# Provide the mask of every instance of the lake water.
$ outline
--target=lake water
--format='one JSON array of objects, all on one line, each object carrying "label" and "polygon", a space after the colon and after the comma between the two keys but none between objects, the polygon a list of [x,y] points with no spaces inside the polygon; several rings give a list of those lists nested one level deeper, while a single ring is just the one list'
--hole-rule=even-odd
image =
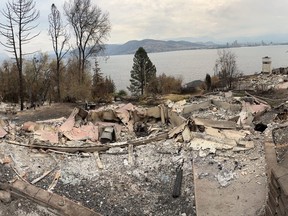
[{"label": "lake water", "polygon": [[[204,49],[202,50],[191,50],[156,53],[148,53],[149,58],[156,67],[157,71],[157,75],[164,73],[167,75],[172,75],[178,77],[182,77],[184,84],[191,81],[199,79],[204,80],[207,73],[213,76],[214,72],[213,70],[217,56],[217,49]],[[261,72],[262,66],[262,57],[267,56],[271,57],[272,61],[272,68],[284,67],[288,67],[288,45],[275,45],[271,46],[246,47],[232,48],[228,49],[237,56],[237,64],[238,68],[242,73],[247,75]],[[109,76],[114,80],[117,90],[121,90],[122,89],[127,90],[127,88],[130,84],[130,72],[132,68],[134,55],[119,55],[115,56],[111,56],[106,60],[102,59],[98,60],[103,74]]]}]

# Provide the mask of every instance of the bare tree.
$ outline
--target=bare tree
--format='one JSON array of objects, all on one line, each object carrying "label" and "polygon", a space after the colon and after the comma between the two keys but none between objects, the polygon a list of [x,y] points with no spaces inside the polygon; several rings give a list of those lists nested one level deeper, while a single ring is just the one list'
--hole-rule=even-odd
[{"label": "bare tree", "polygon": [[232,52],[228,50],[222,49],[224,50],[218,50],[218,58],[216,61],[215,66],[214,70],[215,69],[216,74],[219,78],[221,83],[222,83],[222,87],[228,88],[231,89],[232,87],[233,81],[238,77],[239,73],[236,62],[236,55]]},{"label": "bare tree", "polygon": [[61,83],[60,77],[61,73],[61,67],[60,69],[61,62],[63,58],[67,53],[69,49],[64,50],[65,46],[68,44],[69,36],[63,25],[60,12],[59,11],[55,5],[56,4],[52,4],[51,9],[51,15],[50,13],[48,17],[49,23],[49,34],[52,40],[53,49],[56,56],[56,74],[57,94],[57,100],[60,101],[61,97],[60,83]]},{"label": "bare tree", "polygon": [[38,53],[30,60],[29,61],[25,61],[24,67],[23,69],[25,73],[25,79],[27,86],[27,91],[31,105],[31,107],[35,106],[35,104],[41,102],[41,103],[46,100],[47,93],[49,89],[51,81],[51,69],[48,64],[49,60],[48,54]]},{"label": "bare tree", "polygon": [[101,51],[104,49],[104,43],[108,38],[111,27],[108,13],[103,13],[99,7],[95,5],[91,5],[91,0],[71,0],[64,4],[64,10],[67,17],[68,22],[72,27],[74,31],[76,42],[76,49],[78,62],[79,78],[79,83],[83,83],[84,79],[84,74],[87,61],[88,58],[93,55],[97,55]]},{"label": "bare tree", "polygon": [[0,23],[0,34],[6,38],[6,43],[0,42],[6,49],[9,52],[13,53],[15,58],[19,76],[19,93],[21,109],[22,111],[24,108],[24,100],[23,77],[23,45],[27,44],[34,38],[40,34],[38,33],[31,35],[32,31],[38,26],[31,24],[39,18],[39,12],[35,8],[35,2],[32,0],[11,0],[6,3],[6,8],[1,11],[6,23]]}]

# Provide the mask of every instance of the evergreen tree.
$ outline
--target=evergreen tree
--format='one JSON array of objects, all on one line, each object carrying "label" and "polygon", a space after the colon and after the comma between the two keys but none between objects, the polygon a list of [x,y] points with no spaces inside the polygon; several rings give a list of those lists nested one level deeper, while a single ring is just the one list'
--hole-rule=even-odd
[{"label": "evergreen tree", "polygon": [[93,98],[98,98],[102,96],[103,96],[104,90],[103,92],[104,82],[103,74],[101,72],[101,68],[100,70],[99,64],[96,58],[95,59],[95,63],[93,79],[92,86],[92,94]]},{"label": "evergreen tree", "polygon": [[133,59],[133,66],[132,66],[130,83],[131,83],[128,89],[133,95],[140,95],[138,94],[144,95],[144,93],[146,93],[149,82],[156,78],[156,68],[149,58],[144,48],[140,47],[136,52]]},{"label": "evergreen tree", "polygon": [[113,80],[109,77],[103,77],[103,73],[101,73],[101,70],[98,62],[96,58],[95,61],[95,65],[93,78],[92,89],[92,96],[94,99],[94,100],[98,101],[102,100],[103,101],[107,100],[115,91],[115,84]]}]

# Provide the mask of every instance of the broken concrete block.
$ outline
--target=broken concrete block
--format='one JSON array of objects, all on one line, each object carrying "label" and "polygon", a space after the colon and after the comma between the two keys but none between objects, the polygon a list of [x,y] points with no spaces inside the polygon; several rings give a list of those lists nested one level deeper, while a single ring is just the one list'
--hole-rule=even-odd
[{"label": "broken concrete block", "polygon": [[173,104],[172,109],[173,112],[180,113],[182,112],[185,104],[186,104],[186,100],[184,99],[185,100],[177,101],[177,102]]},{"label": "broken concrete block", "polygon": [[184,115],[189,114],[192,112],[202,109],[208,109],[210,107],[211,103],[211,101],[209,100],[205,101],[200,103],[194,104],[185,105],[183,108],[182,114]]},{"label": "broken concrete block", "polygon": [[174,103],[169,99],[167,100],[166,100],[164,104],[168,107],[171,108],[172,108],[172,107]]},{"label": "broken concrete block", "polygon": [[230,130],[225,130],[221,131],[222,133],[225,137],[225,138],[230,139],[232,139],[238,142],[240,140],[246,137],[246,135],[249,135],[250,133],[249,131],[245,131],[241,130],[242,131]]},{"label": "broken concrete block", "polygon": [[160,109],[161,120],[162,124],[165,124],[168,117],[168,109],[162,104],[163,105],[159,105]]},{"label": "broken concrete block", "polygon": [[130,111],[132,111],[136,108],[135,107],[133,104],[129,103],[129,104],[124,105],[118,109],[115,110],[115,114],[121,121],[124,125],[128,125],[128,124],[130,120]]},{"label": "broken concrete block", "polygon": [[74,109],[66,121],[59,127],[59,131],[62,132],[66,132],[72,130],[73,126],[74,128],[75,120],[75,116],[78,114],[79,110],[78,108],[74,108]]},{"label": "broken concrete block", "polygon": [[44,130],[38,130],[34,132],[34,139],[37,139],[41,141],[50,141],[48,142],[53,143],[55,144],[59,142],[59,140],[58,133],[54,131]]},{"label": "broken concrete block", "polygon": [[145,118],[143,117],[145,116],[139,115],[138,110],[135,110],[131,111],[130,115],[131,113],[131,120],[134,122],[132,123],[136,122],[141,121]]},{"label": "broken concrete block", "polygon": [[189,142],[191,139],[191,133],[189,128],[187,124],[182,132],[183,141],[185,142]]},{"label": "broken concrete block", "polygon": [[[200,158],[201,156],[203,158],[204,157],[208,157],[206,156],[210,153],[205,150],[200,149],[198,154]],[[215,151],[216,153],[216,148]]]},{"label": "broken concrete block", "polygon": [[7,134],[7,132],[2,128],[4,127],[0,126],[0,138],[2,138],[6,136]]},{"label": "broken concrete block", "polygon": [[175,142],[179,142],[182,143],[184,141],[183,138],[182,134],[178,134],[178,136],[177,134],[175,140],[174,138]]},{"label": "broken concrete block", "polygon": [[254,141],[246,141],[242,140],[237,142],[237,146],[241,147],[246,148],[246,150],[254,148]]},{"label": "broken concrete block", "polygon": [[239,104],[231,104],[227,102],[218,100],[214,100],[213,98],[212,103],[219,108],[226,109],[224,110],[229,110],[234,112],[238,112],[241,111],[242,106]]},{"label": "broken concrete block", "polygon": [[74,127],[69,131],[64,132],[63,134],[70,140],[80,141],[83,140],[90,140],[94,142],[98,140],[98,127],[91,123],[87,125],[83,125],[79,128]]},{"label": "broken concrete block", "polygon": [[104,113],[103,114],[102,117],[104,121],[118,121],[118,119],[113,110],[106,110],[102,112]]},{"label": "broken concrete block", "polygon": [[228,138],[225,137],[223,133],[222,135],[222,130],[218,130],[218,133],[213,127],[212,130],[207,129],[209,134],[205,133],[193,132],[191,132],[192,139],[193,141],[196,137],[197,138],[203,139],[218,143],[222,143],[226,145],[233,146],[231,147],[237,146],[237,144],[236,140]]},{"label": "broken concrete block", "polygon": [[59,117],[61,118],[54,119],[50,119],[38,121],[35,122],[39,124],[50,123],[62,123],[67,120],[66,119],[65,117]]},{"label": "broken concrete block", "polygon": [[283,82],[285,83],[279,83],[274,87],[277,89],[288,89],[288,82]]},{"label": "broken concrete block", "polygon": [[259,116],[261,115],[268,110],[272,109],[271,108],[270,106],[262,103],[260,104],[252,104],[245,102],[244,104],[243,102],[243,106],[242,111],[243,109],[245,110],[252,113],[253,116]]},{"label": "broken concrete block", "polygon": [[149,108],[146,110],[146,114],[149,118],[150,117],[157,118],[155,119],[161,118],[161,111],[159,107],[157,106]]},{"label": "broken concrete block", "polygon": [[258,117],[271,108],[270,106],[262,103],[260,104],[255,104],[251,105],[249,102],[245,102],[245,100],[242,104],[242,110],[239,115],[239,120],[238,118],[237,124],[241,126],[247,126],[245,125],[251,126],[254,119],[254,117]]},{"label": "broken concrete block", "polygon": [[224,92],[224,97],[227,98],[232,98],[233,94],[233,92],[231,91],[227,91],[229,92]]},{"label": "broken concrete block", "polygon": [[[277,113],[276,113],[272,111],[267,111],[269,112],[265,112],[263,115],[255,117],[254,119],[254,123],[258,124],[261,123],[265,125],[267,125],[275,120],[277,116]],[[286,120],[288,118],[286,117],[282,118]],[[278,117],[280,117],[279,114]]]},{"label": "broken concrete block", "polygon": [[287,144],[288,142],[288,127],[287,125],[283,126],[285,125],[278,127],[273,129],[272,132],[272,134],[273,142],[278,145],[281,144],[279,145]]},{"label": "broken concrete block", "polygon": [[0,125],[1,127],[5,127],[6,124],[4,120],[2,119],[0,119]]},{"label": "broken concrete block", "polygon": [[124,104],[123,107],[122,105],[120,109],[124,109],[130,111],[136,110],[135,109],[136,107],[131,103],[127,103],[129,104]]},{"label": "broken concrete block", "polygon": [[183,123],[187,121],[185,118],[175,112],[174,112],[170,110],[168,112],[168,117],[171,124],[175,127],[175,126],[179,126]]},{"label": "broken concrete block", "polygon": [[5,156],[1,161],[0,159],[0,163],[3,164],[8,164],[12,162],[12,158],[9,156]]},{"label": "broken concrete block", "polygon": [[231,121],[218,120],[204,119],[199,118],[195,118],[194,121],[196,125],[203,125],[203,126],[216,128],[223,129],[236,129],[236,123]]},{"label": "broken concrete block", "polygon": [[95,124],[96,122],[100,122],[103,121],[102,114],[103,114],[102,111],[92,110],[90,110],[87,116],[87,120],[93,122]]},{"label": "broken concrete block", "polygon": [[130,120],[130,116],[129,111],[125,110],[117,110],[116,109],[115,114],[121,121],[124,125],[127,125]]},{"label": "broken concrete block", "polygon": [[[188,146],[194,150],[207,149],[214,149],[225,150],[232,149],[234,146],[229,143],[229,144],[222,142],[223,143],[207,140],[200,138],[193,138],[190,142]],[[236,143],[235,144],[236,146]]]},{"label": "broken concrete block", "polygon": [[245,126],[251,126],[254,118],[251,112],[248,112],[244,110],[242,110],[239,115],[238,122],[237,120],[237,125],[242,126],[242,127]]},{"label": "broken concrete block", "polygon": [[0,200],[5,203],[7,203],[11,201],[11,193],[7,191],[1,190],[0,191]]},{"label": "broken concrete block", "polygon": [[[170,130],[168,134],[168,138],[170,138],[174,137],[179,134],[182,133],[187,125],[187,122],[183,122],[182,124],[177,127],[175,127],[171,130]],[[190,134],[190,129],[189,132]]]},{"label": "broken concrete block", "polygon": [[206,127],[205,130],[206,134],[211,136],[224,139],[225,137],[225,136],[220,129],[216,129],[211,127]]},{"label": "broken concrete block", "polygon": [[146,109],[141,107],[137,107],[136,109],[136,113],[139,118],[145,118],[146,116]]},{"label": "broken concrete block", "polygon": [[32,132],[36,130],[37,123],[29,121],[27,122],[25,122],[22,127],[22,130],[29,132]]}]

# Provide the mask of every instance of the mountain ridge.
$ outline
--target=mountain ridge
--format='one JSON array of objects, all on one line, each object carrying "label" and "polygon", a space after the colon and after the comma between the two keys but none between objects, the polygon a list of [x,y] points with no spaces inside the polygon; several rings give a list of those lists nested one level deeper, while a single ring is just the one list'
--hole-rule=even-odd
[{"label": "mountain ridge", "polygon": [[104,46],[106,46],[106,50],[105,54],[108,55],[117,55],[134,54],[137,50],[139,47],[143,47],[146,51],[148,53],[165,52],[183,50],[199,49],[210,48],[215,48],[221,46],[212,42],[211,41],[206,43],[200,42],[191,42],[183,40],[175,41],[177,40],[167,40],[169,41],[161,40],[149,39],[145,39],[143,40],[131,40],[123,44],[108,44]]}]

